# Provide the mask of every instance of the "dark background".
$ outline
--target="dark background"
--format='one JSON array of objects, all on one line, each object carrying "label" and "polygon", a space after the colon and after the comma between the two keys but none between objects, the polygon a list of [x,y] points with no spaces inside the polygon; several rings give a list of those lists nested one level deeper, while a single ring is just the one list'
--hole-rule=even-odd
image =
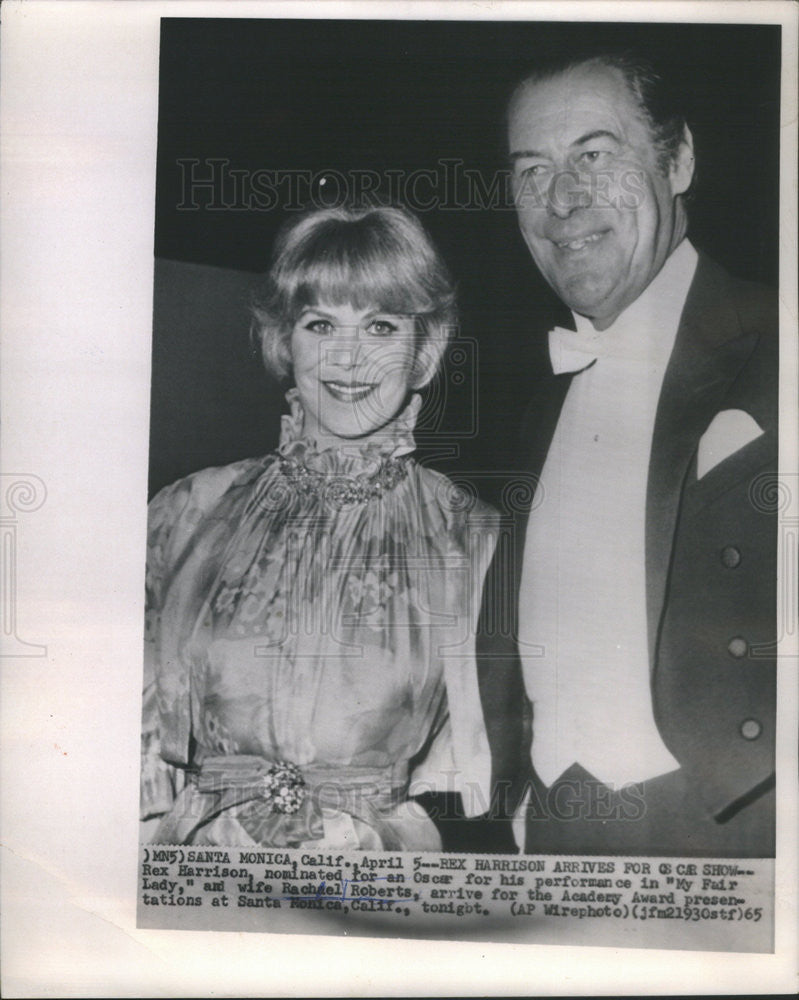
[{"label": "dark background", "polygon": [[[210,176],[209,159],[227,161],[227,170],[332,172],[434,169],[450,157],[489,180],[505,166],[503,112],[510,88],[539,58],[605,48],[634,48],[653,58],[685,88],[687,117],[694,133],[699,179],[691,206],[690,239],[737,275],[776,286],[778,271],[778,229],[780,28],[769,26],[280,20],[164,19],[162,23],[158,145],[150,492],[193,470],[268,451],[276,444],[283,390],[264,374],[248,343],[247,301],[257,273],[266,270],[273,236],[288,214],[284,202],[262,210],[239,189],[185,193],[183,160],[198,160],[195,177]],[[419,213],[451,268],[459,289],[462,349],[452,346],[444,373],[429,393],[420,441],[420,457],[449,473],[474,472],[479,489],[491,496],[490,480],[511,463],[520,414],[544,355],[546,329],[568,318],[533,266],[509,208],[456,207],[454,199]],[[324,192],[317,186],[309,195],[320,204]]]}]

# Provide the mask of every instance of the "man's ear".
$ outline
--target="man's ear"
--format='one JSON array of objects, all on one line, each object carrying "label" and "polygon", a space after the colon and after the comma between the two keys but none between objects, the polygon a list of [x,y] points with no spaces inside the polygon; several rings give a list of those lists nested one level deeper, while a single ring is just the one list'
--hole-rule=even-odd
[{"label": "man's ear", "polygon": [[693,138],[690,130],[686,124],[683,132],[683,136],[676,154],[671,164],[669,174],[672,192],[674,196],[684,194],[690,187],[693,179],[695,164]]}]

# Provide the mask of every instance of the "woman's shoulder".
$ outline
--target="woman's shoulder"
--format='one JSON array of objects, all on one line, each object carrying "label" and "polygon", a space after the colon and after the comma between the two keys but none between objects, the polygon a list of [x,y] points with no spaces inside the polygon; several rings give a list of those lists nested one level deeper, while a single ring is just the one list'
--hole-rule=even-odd
[{"label": "woman's shoulder", "polygon": [[232,488],[244,487],[255,480],[274,459],[273,454],[264,457],[243,459],[227,465],[205,468],[181,478],[161,489],[149,503],[149,518],[151,526],[160,522],[172,522],[182,519],[195,523],[205,517]]},{"label": "woman's shoulder", "polygon": [[485,528],[493,528],[498,524],[499,514],[495,507],[480,498],[476,484],[468,474],[455,474],[451,476],[425,466],[417,465],[417,473],[421,487],[421,492],[425,505],[437,511],[447,524],[447,530],[452,530],[458,526],[479,526]]}]

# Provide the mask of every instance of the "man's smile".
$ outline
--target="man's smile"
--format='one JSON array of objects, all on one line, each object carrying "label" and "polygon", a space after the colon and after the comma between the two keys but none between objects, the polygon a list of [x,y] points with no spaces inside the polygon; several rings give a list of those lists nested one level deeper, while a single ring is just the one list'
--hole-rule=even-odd
[{"label": "man's smile", "polygon": [[594,244],[604,238],[608,230],[585,235],[573,237],[569,239],[552,239],[559,250],[575,252],[583,250],[587,246]]}]

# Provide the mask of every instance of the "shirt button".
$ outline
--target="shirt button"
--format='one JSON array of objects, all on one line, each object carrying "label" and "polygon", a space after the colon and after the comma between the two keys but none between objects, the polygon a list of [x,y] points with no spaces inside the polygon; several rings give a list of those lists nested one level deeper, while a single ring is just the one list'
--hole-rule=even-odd
[{"label": "shirt button", "polygon": [[749,646],[746,640],[741,637],[733,637],[728,644],[728,651],[730,655],[736,658],[742,658],[747,654]]},{"label": "shirt button", "polygon": [[741,561],[741,554],[738,548],[734,546],[725,546],[721,553],[721,561],[726,568],[733,569],[737,567]]},{"label": "shirt button", "polygon": [[762,726],[756,719],[747,719],[741,724],[740,729],[741,735],[748,740],[754,740],[758,738],[762,731]]}]

